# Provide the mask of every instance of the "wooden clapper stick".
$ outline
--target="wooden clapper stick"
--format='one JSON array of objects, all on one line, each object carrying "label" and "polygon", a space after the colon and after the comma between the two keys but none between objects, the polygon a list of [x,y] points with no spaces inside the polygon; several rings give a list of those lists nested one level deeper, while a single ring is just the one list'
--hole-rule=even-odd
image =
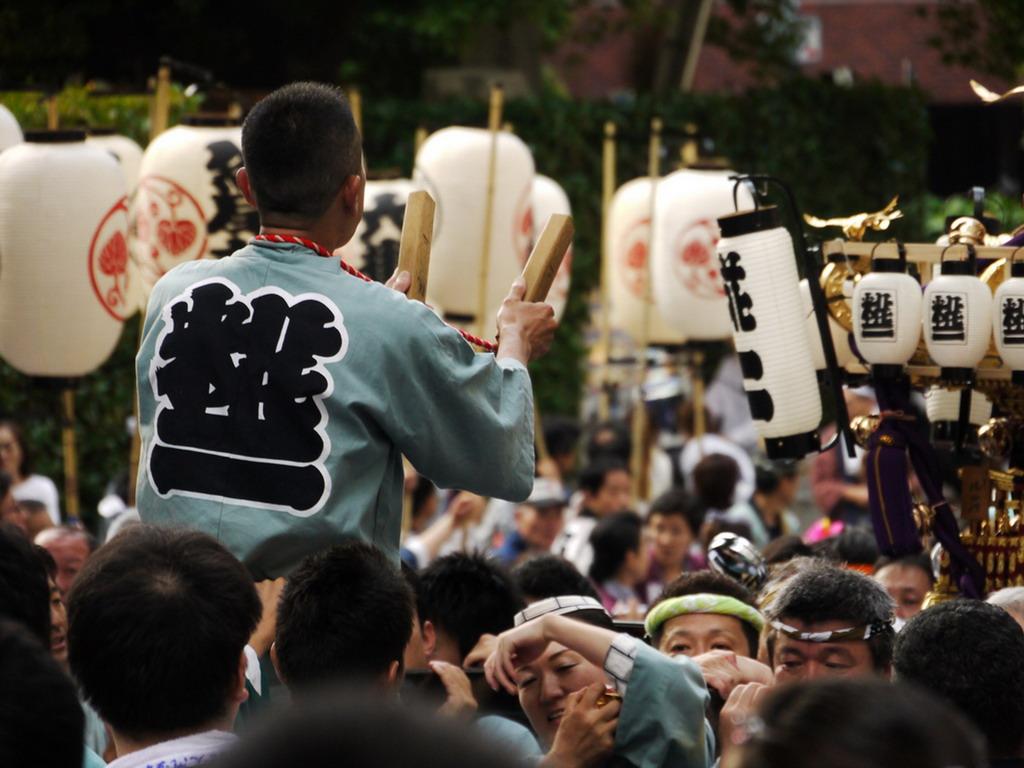
[{"label": "wooden clapper stick", "polygon": [[[408,271],[412,281],[407,295],[410,299],[425,301],[435,207],[435,202],[426,190],[410,193],[406,206],[399,247],[398,272]],[[536,302],[545,300],[573,238],[574,228],[571,216],[552,213],[526,263],[522,275],[526,283],[525,301]],[[548,456],[538,414],[535,408],[535,436],[538,456],[545,460]],[[407,530],[411,515],[411,497],[406,493],[403,503],[403,530]],[[463,530],[464,543],[469,531]]]}]

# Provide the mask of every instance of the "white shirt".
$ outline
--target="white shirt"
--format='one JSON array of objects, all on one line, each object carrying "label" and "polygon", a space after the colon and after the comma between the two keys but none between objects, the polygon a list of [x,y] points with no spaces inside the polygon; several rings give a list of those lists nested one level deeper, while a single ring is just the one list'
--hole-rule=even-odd
[{"label": "white shirt", "polygon": [[40,475],[34,474],[12,487],[12,495],[17,502],[28,500],[43,503],[54,525],[60,525],[59,495],[55,484],[47,477]]},{"label": "white shirt", "polygon": [[107,768],[161,768],[180,767],[199,765],[224,752],[236,742],[237,738],[234,734],[220,731],[208,731],[159,743],[141,750],[127,754],[109,763]]}]

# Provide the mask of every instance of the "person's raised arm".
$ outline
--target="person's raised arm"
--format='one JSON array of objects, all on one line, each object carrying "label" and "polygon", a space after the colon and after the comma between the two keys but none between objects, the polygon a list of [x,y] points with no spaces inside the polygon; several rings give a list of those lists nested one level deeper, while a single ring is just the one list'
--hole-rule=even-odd
[{"label": "person's raised arm", "polygon": [[509,293],[503,301],[497,316],[498,348],[495,357],[499,360],[509,358],[519,361],[525,365],[543,355],[550,348],[557,325],[552,306],[542,302],[527,302],[523,300],[526,290],[526,282],[520,277],[513,284]]}]

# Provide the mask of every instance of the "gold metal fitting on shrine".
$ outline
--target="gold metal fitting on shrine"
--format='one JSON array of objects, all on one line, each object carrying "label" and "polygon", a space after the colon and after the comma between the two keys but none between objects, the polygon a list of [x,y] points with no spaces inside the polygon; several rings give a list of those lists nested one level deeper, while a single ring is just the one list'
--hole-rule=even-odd
[{"label": "gold metal fitting on shrine", "polygon": [[1002,459],[1009,455],[1012,448],[1012,430],[1009,421],[1004,418],[993,418],[978,428],[978,447],[984,455],[993,459]]},{"label": "gold metal fitting on shrine", "polygon": [[879,415],[875,414],[857,416],[851,420],[850,425],[855,441],[860,447],[866,448],[871,435],[877,430],[881,420]]}]

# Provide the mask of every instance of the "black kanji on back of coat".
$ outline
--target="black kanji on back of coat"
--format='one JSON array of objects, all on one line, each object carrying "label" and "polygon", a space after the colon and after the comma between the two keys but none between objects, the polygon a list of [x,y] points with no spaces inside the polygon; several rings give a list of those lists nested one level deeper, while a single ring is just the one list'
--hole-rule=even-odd
[{"label": "black kanji on back of coat", "polygon": [[228,498],[237,501],[309,511],[323,499],[327,485],[321,462],[329,446],[323,425],[324,411],[319,399],[331,390],[332,382],[320,362],[341,357],[345,342],[337,308],[321,297],[292,302],[289,294],[270,288],[243,297],[233,284],[218,280],[200,284],[171,302],[165,312],[165,332],[158,343],[154,393],[161,405],[155,420],[155,443],[150,460],[151,478],[162,496],[174,493]]}]

